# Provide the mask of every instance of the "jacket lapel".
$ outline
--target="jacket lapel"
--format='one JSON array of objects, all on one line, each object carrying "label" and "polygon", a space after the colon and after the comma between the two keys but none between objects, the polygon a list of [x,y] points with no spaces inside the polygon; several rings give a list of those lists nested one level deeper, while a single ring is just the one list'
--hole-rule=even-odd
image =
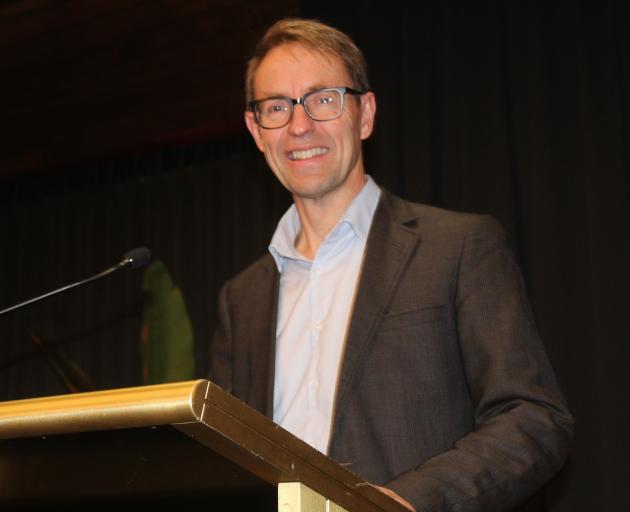
[{"label": "jacket lapel", "polygon": [[242,336],[249,341],[242,360],[237,363],[241,369],[248,368],[240,374],[242,398],[251,406],[269,417],[273,417],[273,389],[275,368],[276,327],[279,283],[279,274],[272,257],[267,255],[267,260],[261,269],[261,273],[251,277],[248,283],[248,296],[246,300],[256,305],[254,310],[246,309],[248,317],[241,320],[247,325],[247,333]]},{"label": "jacket lapel", "polygon": [[411,228],[415,223],[415,217],[409,212],[403,201],[383,190],[379,204],[375,213],[367,243],[366,252],[347,339],[340,373],[335,407],[334,422],[338,416],[337,412],[343,409],[345,400],[363,353],[368,349],[381,319],[401,278],[402,273],[419,241],[418,233]]}]

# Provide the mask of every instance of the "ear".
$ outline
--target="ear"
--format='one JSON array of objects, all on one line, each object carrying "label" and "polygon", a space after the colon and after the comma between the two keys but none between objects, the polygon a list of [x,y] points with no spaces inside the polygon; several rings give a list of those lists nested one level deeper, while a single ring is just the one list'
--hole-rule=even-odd
[{"label": "ear", "polygon": [[372,134],[376,111],[376,102],[374,92],[367,92],[360,97],[361,101],[361,122],[360,127],[361,141],[366,139]]},{"label": "ear", "polygon": [[255,118],[254,113],[250,111],[245,111],[244,116],[246,125],[256,144],[258,148],[262,152],[264,152],[265,147],[262,141],[260,131],[261,129]]}]

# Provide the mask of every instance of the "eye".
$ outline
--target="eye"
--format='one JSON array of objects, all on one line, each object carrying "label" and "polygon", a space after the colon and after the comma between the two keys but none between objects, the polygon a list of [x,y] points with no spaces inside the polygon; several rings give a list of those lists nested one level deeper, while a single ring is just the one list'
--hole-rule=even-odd
[{"label": "eye", "polygon": [[327,111],[331,108],[337,108],[340,101],[339,94],[334,90],[320,90],[312,93],[308,95],[306,101],[311,109],[324,109]]},{"label": "eye", "polygon": [[288,107],[287,107],[286,103],[282,102],[273,102],[275,103],[270,103],[267,110],[270,112],[274,113],[286,111]]},{"label": "eye", "polygon": [[324,92],[314,94],[313,100],[320,105],[326,105],[331,103],[335,103],[337,100],[334,94],[332,94],[328,91],[322,91]]},{"label": "eye", "polygon": [[290,108],[286,101],[282,100],[267,100],[259,103],[259,112],[263,115],[275,115],[287,112]]}]

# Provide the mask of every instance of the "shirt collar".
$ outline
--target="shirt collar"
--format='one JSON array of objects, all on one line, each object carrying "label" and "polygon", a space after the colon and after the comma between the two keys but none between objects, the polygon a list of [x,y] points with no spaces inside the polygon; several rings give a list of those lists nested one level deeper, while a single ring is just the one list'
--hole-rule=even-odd
[{"label": "shirt collar", "polygon": [[[336,230],[340,224],[347,223],[352,229],[355,235],[362,243],[366,242],[373,216],[377,206],[381,193],[380,189],[370,176],[366,175],[366,182],[363,188],[352,201],[335,227],[327,237]],[[269,246],[269,250],[275,261],[280,273],[282,273],[284,259],[288,258],[307,261],[305,257],[300,254],[295,247],[295,242],[301,228],[301,223],[294,203],[285,213],[278,224]]]}]

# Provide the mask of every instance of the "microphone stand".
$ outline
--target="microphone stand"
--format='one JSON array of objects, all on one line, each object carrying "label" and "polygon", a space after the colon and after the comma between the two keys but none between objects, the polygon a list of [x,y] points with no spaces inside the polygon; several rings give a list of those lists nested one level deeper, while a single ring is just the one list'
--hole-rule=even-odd
[{"label": "microphone stand", "polygon": [[44,299],[51,296],[98,279],[102,278],[125,267],[136,268],[143,266],[150,260],[150,252],[148,249],[141,247],[132,250],[125,254],[122,260],[117,264],[95,275],[74,283],[66,285],[49,292],[4,309],[0,311],[0,315],[4,314],[27,305]]}]

